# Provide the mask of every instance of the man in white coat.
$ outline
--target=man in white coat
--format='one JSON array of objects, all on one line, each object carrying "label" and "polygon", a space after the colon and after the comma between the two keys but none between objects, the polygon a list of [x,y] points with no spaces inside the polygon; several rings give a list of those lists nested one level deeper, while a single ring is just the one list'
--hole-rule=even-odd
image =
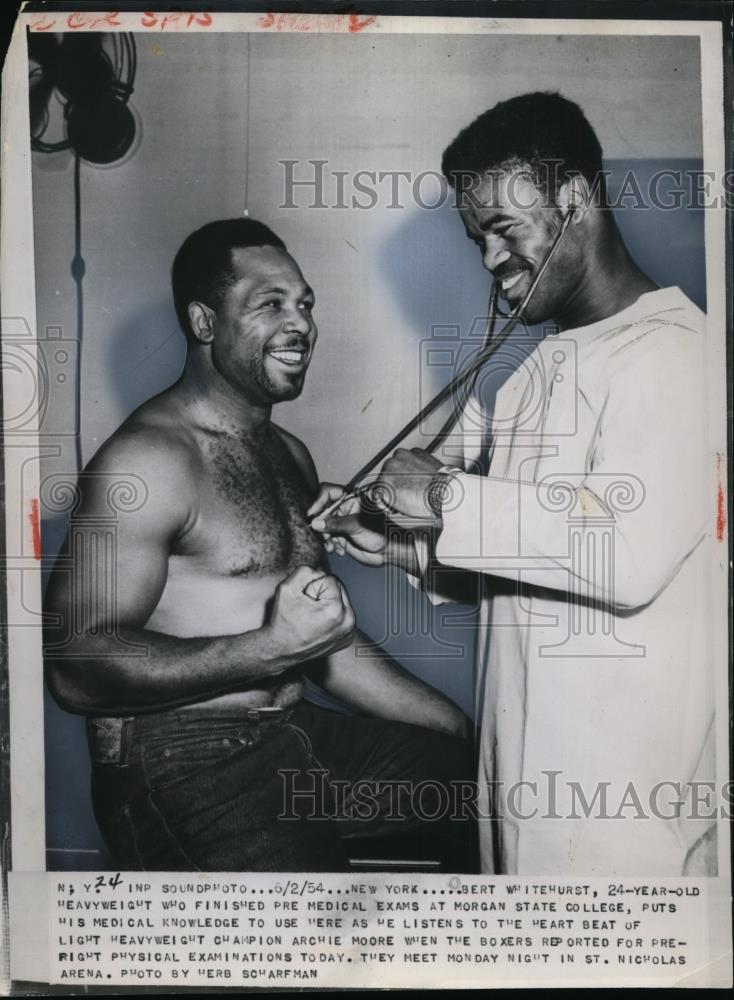
[{"label": "man in white coat", "polygon": [[625,246],[606,200],[600,142],[578,106],[556,94],[536,93],[501,102],[464,129],[444,153],[443,172],[456,191],[464,227],[511,309],[522,301],[566,215],[573,217],[523,316],[529,326],[553,320],[558,332],[547,336],[499,390],[491,420],[478,421],[476,400],[463,413],[463,461],[446,464],[422,450],[399,450],[383,464],[379,481],[390,496],[390,517],[415,529],[398,545],[368,527],[353,500],[322,516],[340,488],[326,486],[312,510],[331,547],[369,563],[392,561],[416,575],[433,602],[449,599],[456,570],[478,573],[483,591],[477,645],[479,749],[482,871],[513,874],[656,876],[716,873],[713,665],[706,618],[714,529],[713,490],[715,458],[708,444],[705,315],[677,288],[659,288],[638,268]]}]

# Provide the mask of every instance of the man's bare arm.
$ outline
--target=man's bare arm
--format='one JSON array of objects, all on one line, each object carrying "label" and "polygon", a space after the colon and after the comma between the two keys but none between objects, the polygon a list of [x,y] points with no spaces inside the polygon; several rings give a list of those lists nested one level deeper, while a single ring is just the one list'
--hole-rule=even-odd
[{"label": "man's bare arm", "polygon": [[[50,690],[62,708],[84,714],[115,714],[166,709],[238,689],[260,679],[272,677],[301,662],[327,653],[350,641],[355,618],[342,588],[320,571],[301,566],[276,589],[269,618],[261,628],[235,635],[201,638],[179,638],[145,628],[165,586],[170,548],[192,517],[188,461],[184,450],[159,439],[155,432],[141,432],[133,438],[111,443],[90,465],[81,480],[81,502],[73,517],[71,533],[49,583],[45,611],[55,619],[46,630],[46,667]],[[111,490],[127,482],[138,495],[130,510],[115,510],[116,547],[112,553],[103,543],[102,519],[109,519]],[[322,580],[314,590],[309,585]]]},{"label": "man's bare arm", "polygon": [[325,690],[351,705],[378,717],[410,723],[468,738],[471,732],[471,722],[458,707],[436,690],[404,671],[378,646],[367,637],[357,631],[350,645],[325,657],[320,665],[309,672],[309,676]]}]

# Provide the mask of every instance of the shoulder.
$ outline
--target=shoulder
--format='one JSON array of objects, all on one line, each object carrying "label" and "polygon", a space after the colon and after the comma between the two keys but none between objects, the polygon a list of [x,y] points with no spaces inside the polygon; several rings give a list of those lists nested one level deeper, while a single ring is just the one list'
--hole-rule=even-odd
[{"label": "shoulder", "polygon": [[95,508],[104,505],[117,513],[130,513],[180,525],[186,521],[193,505],[196,492],[195,452],[184,433],[147,417],[138,411],[121,426],[97,451],[80,476],[80,487],[84,506]]},{"label": "shoulder", "polygon": [[606,349],[603,353],[609,377],[620,377],[627,373],[638,380],[647,379],[649,388],[654,388],[654,383],[676,373],[692,375],[703,367],[707,348],[705,314],[677,288],[660,290],[645,297],[645,303],[632,318],[616,325],[612,322],[603,338]]},{"label": "shoulder", "polygon": [[651,347],[655,347],[667,340],[674,341],[681,346],[689,345],[701,349],[706,327],[706,316],[679,288],[665,288],[645,296],[639,301],[633,317],[616,325],[611,321],[607,338],[614,354],[631,347],[643,351]]},{"label": "shoulder", "polygon": [[319,481],[317,471],[311,455],[308,449],[302,441],[294,435],[273,423],[273,429],[288,450],[310,487],[316,489]]},{"label": "shoulder", "polygon": [[183,433],[152,422],[137,419],[127,421],[103,444],[85,468],[85,473],[102,472],[148,472],[159,477],[170,473],[178,482],[190,472],[195,453]]},{"label": "shoulder", "polygon": [[612,331],[597,361],[598,379],[602,411],[606,420],[617,420],[623,411],[638,420],[641,437],[652,435],[656,440],[665,429],[679,428],[683,413],[691,433],[698,433],[707,413],[707,396],[706,375],[707,359],[706,316],[676,288],[677,295],[661,298],[660,308],[648,308],[632,321]]}]

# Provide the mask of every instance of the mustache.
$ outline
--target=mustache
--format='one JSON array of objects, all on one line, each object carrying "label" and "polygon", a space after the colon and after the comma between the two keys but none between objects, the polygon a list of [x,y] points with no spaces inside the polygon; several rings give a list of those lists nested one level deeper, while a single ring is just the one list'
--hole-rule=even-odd
[{"label": "mustache", "polygon": [[530,262],[520,259],[514,259],[509,261],[505,261],[492,272],[493,279],[500,282],[520,270],[531,271],[532,269]]},{"label": "mustache", "polygon": [[273,344],[269,344],[269,349],[288,350],[293,349],[307,351],[310,349],[311,342],[308,336],[299,335],[295,338],[291,337],[291,338],[281,343]]}]

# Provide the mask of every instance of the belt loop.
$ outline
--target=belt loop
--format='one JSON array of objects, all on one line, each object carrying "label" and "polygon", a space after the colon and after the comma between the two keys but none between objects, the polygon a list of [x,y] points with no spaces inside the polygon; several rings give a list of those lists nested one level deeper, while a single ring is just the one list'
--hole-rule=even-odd
[{"label": "belt loop", "polygon": [[134,718],[106,717],[88,718],[86,722],[89,747],[92,758],[97,763],[126,766],[129,761],[132,744],[132,732]]},{"label": "belt loop", "polygon": [[133,735],[134,721],[134,717],[126,717],[121,720],[122,724],[120,738],[120,757],[119,762],[121,766],[128,766],[131,752]]}]

